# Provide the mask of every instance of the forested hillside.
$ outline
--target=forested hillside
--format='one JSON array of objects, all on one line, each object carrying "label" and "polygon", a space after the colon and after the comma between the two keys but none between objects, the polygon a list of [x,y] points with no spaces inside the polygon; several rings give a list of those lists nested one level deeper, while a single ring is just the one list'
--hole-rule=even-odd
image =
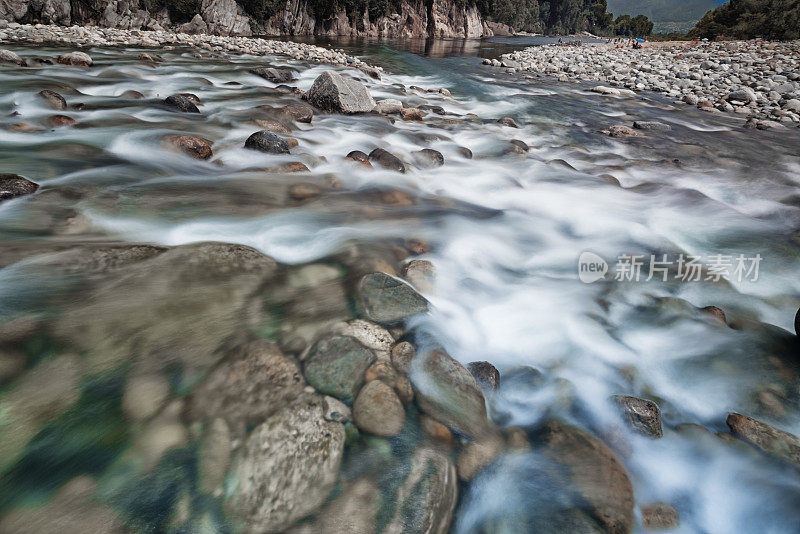
[{"label": "forested hillside", "polygon": [[690,37],[714,39],[719,36],[743,39],[762,38],[784,40],[800,38],[800,0],[732,0],[706,14],[689,34]]}]

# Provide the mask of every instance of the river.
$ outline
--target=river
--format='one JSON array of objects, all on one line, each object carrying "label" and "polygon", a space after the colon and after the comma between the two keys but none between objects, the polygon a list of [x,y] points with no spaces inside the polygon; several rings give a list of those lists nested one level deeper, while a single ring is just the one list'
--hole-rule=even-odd
[{"label": "river", "polygon": [[[800,476],[785,465],[716,437],[729,412],[744,413],[799,435],[798,345],[793,323],[800,301],[800,138],[794,132],[746,131],[736,119],[675,105],[658,94],[628,100],[590,93],[590,85],[492,71],[479,63],[516,47],[546,42],[545,37],[463,42],[337,42],[333,45],[385,68],[381,83],[362,77],[374,97],[441,106],[449,115],[429,115],[424,122],[320,114],[291,133],[300,143],[293,156],[264,155],[241,148],[255,128],[249,121],[255,106],[279,107],[296,97],[246,70],[264,62],[254,57],[200,58],[187,49],[163,50],[157,66],[136,59],[143,49],[90,49],[95,65],[88,70],[54,66],[0,73],[0,171],[23,175],[42,185],[38,194],[0,203],[0,318],[35,315],[61,333],[71,324],[59,318],[77,312],[89,339],[116,339],[107,328],[125,329],[126,292],[99,306],[93,284],[117,283],[112,274],[76,279],[50,271],[61,251],[88,244],[139,242],[172,246],[211,240],[248,245],[286,265],[302,265],[375,248],[414,237],[428,244],[421,257],[435,265],[436,283],[425,292],[432,311],[409,322],[419,351],[438,345],[460,362],[488,361],[511,378],[520,365],[541,371],[541,384],[510,380],[492,398],[489,409],[498,424],[529,429],[555,417],[607,438],[625,461],[638,505],[666,501],[680,512],[679,532],[728,534],[732,532],[795,533],[800,523]],[[137,478],[118,466],[142,425],[119,425],[119,392],[90,394],[94,370],[83,370],[81,401],[54,422],[35,422],[32,439],[21,447],[0,439],[0,449],[18,460],[3,468],[0,511],[46,503],[56,488],[78,474],[92,473],[107,496]],[[542,458],[535,452],[501,457],[462,489],[451,530],[455,534],[546,532],[545,523],[563,498],[541,475]],[[378,145],[411,162],[415,149],[433,148],[444,154],[445,165],[431,170],[412,165],[406,174],[360,167],[342,157],[354,149],[369,152]],[[622,427],[611,395],[632,395],[657,401],[662,413],[664,437],[655,440]],[[185,132],[215,141],[213,158],[200,162],[161,147],[161,137]],[[34,95],[51,88],[82,109],[62,112],[79,119],[72,128],[38,128],[52,112]],[[26,354],[25,372],[63,350],[68,335],[41,335],[18,348]],[[611,124],[629,124],[635,120],[659,121],[673,128],[634,139],[616,139],[598,132]],[[189,310],[174,310],[180,321],[160,316],[135,319],[140,328],[180,328],[182,335],[203,338]],[[152,105],[169,94],[193,92],[202,101],[201,115],[175,114]],[[306,90],[326,67],[283,58],[269,63],[297,71],[298,87]],[[339,185],[308,201],[287,201],[286,186],[297,182]],[[142,532],[183,531],[149,510],[133,522]],[[605,278],[587,283],[579,278],[579,258],[606,268]],[[303,161],[310,173],[262,172],[288,161]],[[54,55],[62,48],[12,46],[23,57]],[[450,89],[453,97],[412,91],[409,86]],[[530,151],[508,154],[508,139],[524,140]],[[400,201],[376,201],[375,191],[399,191]],[[728,325],[700,309],[709,306],[724,310]],[[509,128],[489,120],[511,115],[520,128]],[[195,300],[200,313],[215,313],[200,293]],[[694,257],[703,269],[687,276],[685,262]],[[34,132],[10,129],[19,121],[34,125]],[[142,100],[121,97],[126,90],[142,92]],[[115,501],[117,509],[136,510],[135,503]],[[7,395],[16,382],[0,378]],[[135,311],[143,295],[129,294]]]}]

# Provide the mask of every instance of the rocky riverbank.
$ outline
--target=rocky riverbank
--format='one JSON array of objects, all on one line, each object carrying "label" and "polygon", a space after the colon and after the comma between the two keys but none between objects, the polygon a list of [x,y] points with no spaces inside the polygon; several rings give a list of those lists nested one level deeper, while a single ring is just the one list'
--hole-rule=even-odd
[{"label": "rocky riverbank", "polygon": [[[367,65],[360,59],[346,54],[340,50],[334,50],[309,44],[286,41],[278,41],[259,38],[178,33],[164,30],[150,31],[74,26],[69,27],[53,25],[30,25],[0,22],[0,42],[14,43],[59,44],[81,47],[104,46],[134,46],[158,48],[180,46],[191,46],[210,51],[227,54],[246,54],[259,56],[278,55],[311,62],[338,65],[347,65],[368,70],[374,76],[379,76],[379,71]],[[0,62],[12,60],[0,58]]]},{"label": "rocky riverbank", "polygon": [[504,55],[501,60],[486,60],[485,63],[515,71],[533,72],[556,76],[565,81],[572,79],[604,82],[612,87],[598,86],[595,91],[611,95],[620,95],[620,89],[631,91],[653,91],[665,94],[686,105],[696,106],[703,111],[736,113],[747,119],[748,127],[777,128],[800,126],[800,41],[784,42],[739,41],[700,44],[685,42],[649,43],[642,49],[622,48],[614,43],[539,46]]}]

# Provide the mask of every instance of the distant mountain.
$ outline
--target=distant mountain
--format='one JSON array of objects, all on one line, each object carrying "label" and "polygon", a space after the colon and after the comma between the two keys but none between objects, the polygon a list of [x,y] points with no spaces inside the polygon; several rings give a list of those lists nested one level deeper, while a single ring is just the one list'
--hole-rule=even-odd
[{"label": "distant mountain", "polygon": [[627,14],[633,16],[644,13],[654,23],[656,32],[680,31],[687,31],[710,10],[725,2],[727,0],[607,0],[608,10],[616,17]]}]

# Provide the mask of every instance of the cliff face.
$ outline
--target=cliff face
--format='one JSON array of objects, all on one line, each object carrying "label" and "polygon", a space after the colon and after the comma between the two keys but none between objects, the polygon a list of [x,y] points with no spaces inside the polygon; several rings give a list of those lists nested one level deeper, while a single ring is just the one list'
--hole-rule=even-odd
[{"label": "cliff face", "polygon": [[222,35],[251,35],[255,32],[271,35],[377,37],[394,38],[475,38],[491,36],[494,32],[480,14],[476,6],[458,7],[453,0],[432,0],[427,3],[423,0],[404,0],[398,4],[394,12],[371,20],[367,11],[352,20],[343,9],[324,20],[317,20],[306,0],[287,0],[284,9],[272,17],[261,27],[255,27],[250,17],[236,0],[202,0],[198,13],[189,22],[178,25],[172,23],[168,10],[163,8],[156,12],[150,12],[137,0],[0,0],[0,18],[12,22],[68,25],[75,24],[93,24],[114,28],[159,30],[171,28],[188,33],[208,33]]}]

